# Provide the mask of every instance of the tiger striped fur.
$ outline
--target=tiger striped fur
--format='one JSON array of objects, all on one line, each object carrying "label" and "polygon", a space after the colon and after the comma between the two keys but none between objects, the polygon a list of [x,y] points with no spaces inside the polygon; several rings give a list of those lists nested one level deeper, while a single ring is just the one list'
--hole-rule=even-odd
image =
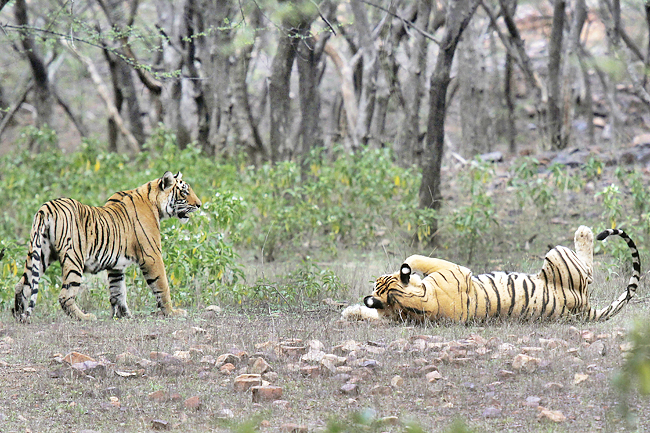
[{"label": "tiger striped fur", "polygon": [[14,317],[21,322],[28,321],[36,304],[40,277],[54,260],[60,260],[62,271],[62,286],[59,296],[59,302],[63,310],[72,317],[81,320],[94,320],[95,316],[81,311],[75,300],[81,285],[83,272],[96,273],[103,270],[108,270],[110,298],[113,317],[131,317],[127,304],[124,271],[129,264],[135,263],[139,266],[147,283],[155,295],[158,307],[167,315],[181,315],[186,313],[182,310],[172,308],[169,286],[162,257],[160,226],[160,220],[176,216],[184,223],[202,204],[190,186],[182,180],[182,174],[167,172],[161,177],[132,190],[112,194],[104,206],[95,207],[86,205],[69,198],[55,199],[42,205],[34,217],[24,272],[15,289],[15,304],[12,310]]},{"label": "tiger striped fur", "polygon": [[[574,236],[575,251],[559,245],[546,254],[541,272],[533,274],[496,272],[474,276],[468,268],[444,260],[417,255],[409,256],[402,265],[398,273],[379,277],[376,281],[373,294],[364,298],[365,307],[378,310],[379,316],[395,319],[432,320],[447,319],[460,322],[481,321],[494,317],[511,317],[526,320],[572,318],[593,321],[602,321],[613,317],[631,299],[637,288],[640,276],[640,260],[635,244],[623,230],[606,230],[598,235],[597,240],[603,240],[611,235],[618,235],[625,240],[631,252],[633,263],[633,274],[624,293],[607,307],[599,309],[590,306],[588,285],[593,281],[593,233],[587,226],[580,226]],[[425,278],[420,278],[415,272],[421,272]]]}]

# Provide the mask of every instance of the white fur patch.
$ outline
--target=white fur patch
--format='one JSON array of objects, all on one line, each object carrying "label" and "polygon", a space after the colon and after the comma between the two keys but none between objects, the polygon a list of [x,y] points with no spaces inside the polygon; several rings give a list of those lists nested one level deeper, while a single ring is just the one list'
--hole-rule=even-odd
[{"label": "white fur patch", "polygon": [[347,307],[343,310],[341,314],[343,319],[351,321],[355,320],[359,321],[364,320],[379,320],[378,310],[376,309],[369,308],[364,305],[355,304]]}]

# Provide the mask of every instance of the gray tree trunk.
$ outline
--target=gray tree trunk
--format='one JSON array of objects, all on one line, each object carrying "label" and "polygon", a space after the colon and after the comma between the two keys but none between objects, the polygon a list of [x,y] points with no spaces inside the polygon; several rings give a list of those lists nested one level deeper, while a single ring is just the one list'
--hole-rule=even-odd
[{"label": "gray tree trunk", "polygon": [[[430,96],[430,105],[425,153],[422,162],[422,180],[419,192],[419,207],[439,210],[442,204],[441,183],[441,168],[444,145],[444,128],[446,112],[446,99],[452,64],[458,42],[481,0],[458,0],[449,3],[446,18],[446,25],[438,54],[435,68],[431,77]],[[438,221],[433,218],[431,226],[431,234],[428,243],[435,244],[438,228]]]}]

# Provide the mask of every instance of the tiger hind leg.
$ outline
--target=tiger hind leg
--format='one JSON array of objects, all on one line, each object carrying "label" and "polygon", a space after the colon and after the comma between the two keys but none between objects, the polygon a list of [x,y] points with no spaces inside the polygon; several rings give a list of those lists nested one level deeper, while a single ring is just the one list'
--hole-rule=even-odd
[{"label": "tiger hind leg", "polygon": [[[58,297],[60,305],[66,314],[73,318],[84,321],[96,320],[96,315],[84,313],[78,306],[76,302],[76,297],[81,286],[82,274],[82,270],[70,265],[70,260],[66,260],[62,265],[63,276],[62,283],[62,288]],[[63,253],[61,257],[66,257]]]},{"label": "tiger hind leg", "polygon": [[110,300],[112,311],[112,317],[117,318],[124,318],[122,317],[130,318],[132,315],[127,305],[126,298],[126,287],[124,279],[124,270],[113,269],[108,271],[109,288],[110,296]]},{"label": "tiger hind leg", "polygon": [[593,282],[593,246],[594,236],[592,231],[589,227],[582,225],[576,230],[574,238],[574,245],[575,251],[578,257],[584,264],[586,266],[589,282]]}]

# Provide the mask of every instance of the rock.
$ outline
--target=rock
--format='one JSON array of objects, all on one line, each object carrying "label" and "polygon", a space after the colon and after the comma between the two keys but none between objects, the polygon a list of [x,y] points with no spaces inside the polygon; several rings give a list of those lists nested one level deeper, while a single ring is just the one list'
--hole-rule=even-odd
[{"label": "rock", "polygon": [[512,366],[515,371],[519,372],[532,373],[536,370],[539,363],[539,359],[523,354],[519,354],[515,356],[512,362]]},{"label": "rock", "polygon": [[577,385],[585,381],[589,378],[589,375],[585,374],[577,373],[574,374],[574,379],[573,383],[576,385]]},{"label": "rock", "polygon": [[220,367],[228,363],[233,364],[231,365],[236,366],[241,360],[239,357],[231,353],[224,353],[226,354],[219,355],[215,361],[215,365],[216,367]]},{"label": "rock", "polygon": [[178,393],[176,392],[172,392],[174,393],[170,393],[168,397],[169,401],[176,402],[178,402],[182,400],[182,396]]},{"label": "rock", "polygon": [[384,395],[384,396],[392,394],[393,390],[394,389],[389,386],[381,385],[376,385],[371,388],[371,389],[369,393],[372,395]]},{"label": "rock", "polygon": [[544,386],[545,389],[551,391],[558,391],[564,388],[564,385],[560,384],[562,383],[554,382],[548,382],[550,383],[546,383]]},{"label": "rock", "polygon": [[166,359],[170,357],[171,355],[165,352],[151,351],[153,352],[150,352],[149,358],[154,361],[161,361]]},{"label": "rock", "polygon": [[568,347],[569,343],[565,340],[557,338],[553,338],[549,339],[539,338],[539,343],[542,348],[546,349],[551,350],[559,348],[564,348]]},{"label": "rock", "polygon": [[485,418],[496,418],[500,416],[501,416],[502,410],[496,407],[492,406],[487,408],[482,412],[482,416]]},{"label": "rock", "polygon": [[537,408],[539,405],[540,407],[541,398],[537,396],[530,396],[526,398],[526,400],[524,404],[526,406]]},{"label": "rock", "polygon": [[261,386],[262,382],[261,375],[257,374],[241,374],[234,379],[233,386],[235,391],[242,392],[247,390],[253,386]]},{"label": "rock", "polygon": [[442,376],[437,370],[427,373],[425,376],[428,382],[431,383],[436,382],[436,381],[441,379],[443,377]]},{"label": "rock", "polygon": [[285,423],[280,426],[280,431],[284,433],[306,433],[308,432],[308,428],[306,426],[293,423]]},{"label": "rock", "polygon": [[493,151],[495,152],[491,152],[480,155],[479,157],[482,161],[487,162],[502,162],[503,160],[503,153],[499,151]]},{"label": "rock", "polygon": [[603,341],[600,340],[596,340],[587,347],[587,352],[593,355],[600,356],[605,356],[606,354],[606,347]]},{"label": "rock", "polygon": [[259,357],[254,359],[252,357],[251,360],[253,360],[252,364],[250,368],[250,373],[255,374],[263,374],[269,371],[271,371],[271,367],[263,358]]},{"label": "rock", "polygon": [[595,341],[596,338],[594,332],[593,332],[589,330],[582,330],[580,334],[582,339],[586,341],[587,343],[591,343]]},{"label": "rock", "polygon": [[277,400],[281,399],[282,395],[282,387],[267,385],[269,386],[255,386],[251,387],[252,395],[252,403],[258,403],[264,401],[270,401]]},{"label": "rock", "polygon": [[513,371],[507,370],[500,370],[497,374],[497,375],[500,379],[504,379],[511,378],[515,376],[515,374]]},{"label": "rock", "polygon": [[325,352],[321,350],[310,349],[307,353],[301,356],[301,360],[305,362],[316,362],[316,363],[321,361],[325,355]]},{"label": "rock", "polygon": [[347,383],[343,385],[342,385],[340,389],[340,392],[345,395],[351,396],[355,396],[359,395],[359,390],[357,385],[353,383]]},{"label": "rock", "polygon": [[213,312],[218,314],[222,312],[222,308],[216,305],[210,305],[205,308],[205,311],[208,311]]},{"label": "rock", "polygon": [[71,364],[70,367],[76,371],[82,373],[86,375],[90,375],[96,377],[101,377],[106,376],[106,364],[95,361],[87,360],[85,361]]},{"label": "rock", "polygon": [[179,359],[183,362],[187,362],[191,361],[191,356],[190,351],[175,351],[173,355],[172,356]]},{"label": "rock", "polygon": [[71,365],[74,364],[82,363],[88,361],[96,362],[94,361],[96,360],[87,355],[76,352],[75,351],[68,353],[63,359],[63,361]]},{"label": "rock", "polygon": [[138,359],[138,357],[127,351],[116,356],[116,361],[115,361],[117,365],[132,365],[137,363]]},{"label": "rock", "polygon": [[558,423],[566,421],[566,417],[561,411],[557,411],[549,410],[541,406],[537,408],[540,410],[536,418],[540,419],[547,419],[553,422]]},{"label": "rock", "polygon": [[226,374],[227,375],[232,374],[236,368],[232,363],[226,363],[219,368],[219,370],[222,374]]},{"label": "rock", "polygon": [[396,416],[388,416],[378,419],[377,421],[379,425],[390,425],[394,426],[399,425],[399,418]]},{"label": "rock", "polygon": [[148,395],[149,400],[153,401],[157,403],[163,403],[167,401],[169,396],[168,396],[167,392],[166,392],[162,390],[158,390],[150,393]]},{"label": "rock", "polygon": [[397,375],[395,375],[391,380],[391,386],[395,388],[399,388],[403,386],[404,382],[403,378],[401,376]]},{"label": "rock", "polygon": [[234,413],[231,409],[227,408],[222,408],[217,412],[216,417],[220,419],[232,419],[235,417]]},{"label": "rock", "polygon": [[300,368],[300,373],[302,376],[314,378],[314,377],[318,377],[320,374],[320,367],[318,366],[306,366]]},{"label": "rock", "polygon": [[198,396],[194,396],[185,400],[183,404],[186,409],[191,410],[198,410],[202,407],[202,403],[200,397]]},{"label": "rock", "polygon": [[272,406],[276,407],[282,410],[287,410],[290,408],[290,404],[289,401],[280,399],[279,400],[275,400],[272,402]]},{"label": "rock", "polygon": [[155,420],[152,420],[152,426],[151,424],[152,429],[157,430],[171,430],[171,426],[172,427],[170,423],[166,421],[157,419],[153,419]]}]

